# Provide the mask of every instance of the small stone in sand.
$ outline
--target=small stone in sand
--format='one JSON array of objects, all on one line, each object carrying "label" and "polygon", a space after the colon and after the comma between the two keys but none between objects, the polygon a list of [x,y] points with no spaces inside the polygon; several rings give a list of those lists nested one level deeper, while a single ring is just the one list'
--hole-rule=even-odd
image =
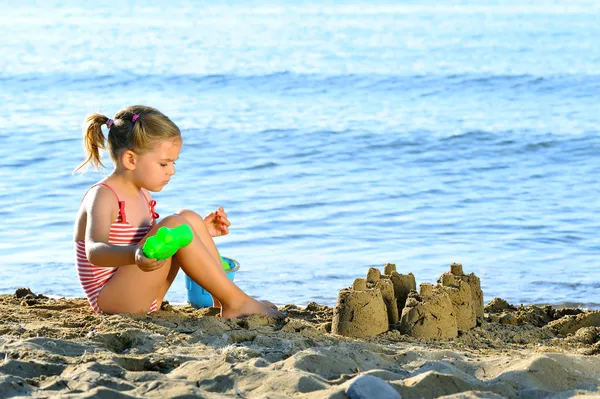
[{"label": "small stone in sand", "polygon": [[401,395],[389,384],[382,379],[371,375],[360,375],[352,379],[345,393],[350,399],[370,399],[374,398],[383,399],[401,399]]}]

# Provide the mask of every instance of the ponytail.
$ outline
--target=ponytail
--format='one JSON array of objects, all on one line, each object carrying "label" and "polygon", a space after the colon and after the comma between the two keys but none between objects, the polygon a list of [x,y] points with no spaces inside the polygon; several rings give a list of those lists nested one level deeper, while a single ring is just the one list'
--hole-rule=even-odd
[{"label": "ponytail", "polygon": [[106,149],[105,142],[106,140],[101,130],[101,126],[109,121],[109,118],[103,115],[97,114],[92,114],[87,117],[83,126],[83,140],[85,151],[87,155],[87,159],[76,168],[74,172],[78,171],[88,164],[90,164],[97,170],[104,166],[101,161],[100,156],[100,150]]}]

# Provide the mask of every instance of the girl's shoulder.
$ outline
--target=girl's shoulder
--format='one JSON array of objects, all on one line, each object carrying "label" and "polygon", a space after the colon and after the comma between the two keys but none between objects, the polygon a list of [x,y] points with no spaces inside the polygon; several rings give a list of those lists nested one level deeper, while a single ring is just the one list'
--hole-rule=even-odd
[{"label": "girl's shoulder", "polygon": [[88,190],[84,195],[81,202],[82,206],[83,206],[91,210],[99,207],[112,209],[113,208],[118,209],[119,205],[118,202],[118,198],[112,189],[106,186],[100,184],[96,184],[88,189]]},{"label": "girl's shoulder", "polygon": [[85,239],[86,230],[91,229],[96,232],[100,231],[105,233],[107,236],[112,222],[114,221],[119,213],[119,204],[114,195],[109,188],[102,186],[94,185],[88,189],[82,198],[75,226],[75,237],[77,241]]}]

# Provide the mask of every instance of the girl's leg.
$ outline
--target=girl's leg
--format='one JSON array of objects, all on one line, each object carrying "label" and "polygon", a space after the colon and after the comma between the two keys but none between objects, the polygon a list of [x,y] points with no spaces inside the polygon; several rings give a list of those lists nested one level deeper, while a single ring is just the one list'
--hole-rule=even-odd
[{"label": "girl's leg", "polygon": [[[187,221],[188,223],[198,235],[209,252],[220,265],[221,262],[220,257],[212,236],[209,233],[202,217],[194,211],[184,209],[176,212],[176,214],[183,216]],[[217,298],[213,294],[213,307],[221,307],[221,305]]]},{"label": "girl's leg", "polygon": [[[191,244],[179,250],[174,257],[185,272],[190,278],[212,294],[221,305],[221,316],[226,317],[239,317],[250,314],[261,313],[273,317],[279,318],[284,317],[282,313],[247,295],[229,279],[223,269],[216,249],[202,219],[195,213],[189,211],[183,214],[189,217],[198,217],[196,225],[199,226],[200,234],[191,226],[194,233],[194,239]],[[175,227],[189,221],[183,216],[183,221],[172,219],[166,224]],[[213,248],[213,255],[201,239],[201,233]]]},{"label": "girl's leg", "polygon": [[[180,268],[176,260],[172,258],[166,261],[165,266],[161,269],[150,272],[144,272],[135,265],[124,266],[119,269],[102,290],[98,299],[98,303],[102,311],[109,314],[128,313],[138,313],[142,314],[148,312],[153,301],[156,300],[159,307],[160,308],[165,295],[172,284]],[[135,281],[136,285],[131,287],[131,281]]]},{"label": "girl's leg", "polygon": [[[222,305],[221,313],[222,317],[238,317],[256,313],[260,313],[275,317],[282,317],[281,313],[248,296],[227,277],[220,264],[210,253],[195,230],[194,237],[191,244],[181,249],[169,260],[165,264],[163,268],[150,272],[143,272],[135,265],[121,266],[102,290],[98,298],[98,304],[105,313],[143,313],[147,312],[151,303],[156,299],[162,297],[172,282],[179,267],[183,268],[187,275],[203,287],[219,300]],[[172,228],[187,223],[187,219],[179,215],[173,215],[164,219],[151,230],[144,240],[155,233],[159,227],[164,226]]]},{"label": "girl's leg", "polygon": [[167,259],[164,266],[160,269],[149,272],[144,272],[134,264],[119,267],[116,272],[102,289],[99,294],[97,302],[99,307],[104,313],[113,314],[127,313],[144,314],[148,312],[153,301],[156,300],[159,306],[179,267],[172,259]]},{"label": "girl's leg", "polygon": [[[180,268],[176,258],[165,259],[165,265],[159,269],[149,272],[145,272],[138,268],[136,264],[121,266],[102,289],[98,297],[98,305],[103,312],[110,314],[130,313],[139,314],[144,314],[148,312],[153,301],[156,300],[160,306],[165,295],[175,278]],[[154,226],[143,239],[142,243],[149,237],[154,235],[163,224],[161,222]]]},{"label": "girl's leg", "polygon": [[180,267],[176,259],[171,258],[171,263],[168,274],[165,281],[161,286],[158,294],[156,298],[157,302],[160,307],[168,290],[172,284],[176,277],[180,269]]}]

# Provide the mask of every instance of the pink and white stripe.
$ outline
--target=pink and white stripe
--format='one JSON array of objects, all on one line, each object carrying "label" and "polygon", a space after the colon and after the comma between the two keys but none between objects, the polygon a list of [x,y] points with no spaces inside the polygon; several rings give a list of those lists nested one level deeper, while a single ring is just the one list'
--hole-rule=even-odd
[{"label": "pink and white stripe", "polygon": [[[117,271],[117,267],[102,267],[91,264],[87,258],[85,247],[85,240],[75,242],[75,252],[77,271],[81,285],[92,308],[97,313],[103,313],[97,303],[97,299],[100,292],[110,279]],[[143,227],[133,227],[129,223],[120,221],[121,217],[120,214],[116,221],[111,224],[109,236],[108,244],[124,246],[127,245],[136,245],[150,231],[151,226]],[[158,310],[158,305],[156,299],[150,306],[149,313],[154,312]]]}]

